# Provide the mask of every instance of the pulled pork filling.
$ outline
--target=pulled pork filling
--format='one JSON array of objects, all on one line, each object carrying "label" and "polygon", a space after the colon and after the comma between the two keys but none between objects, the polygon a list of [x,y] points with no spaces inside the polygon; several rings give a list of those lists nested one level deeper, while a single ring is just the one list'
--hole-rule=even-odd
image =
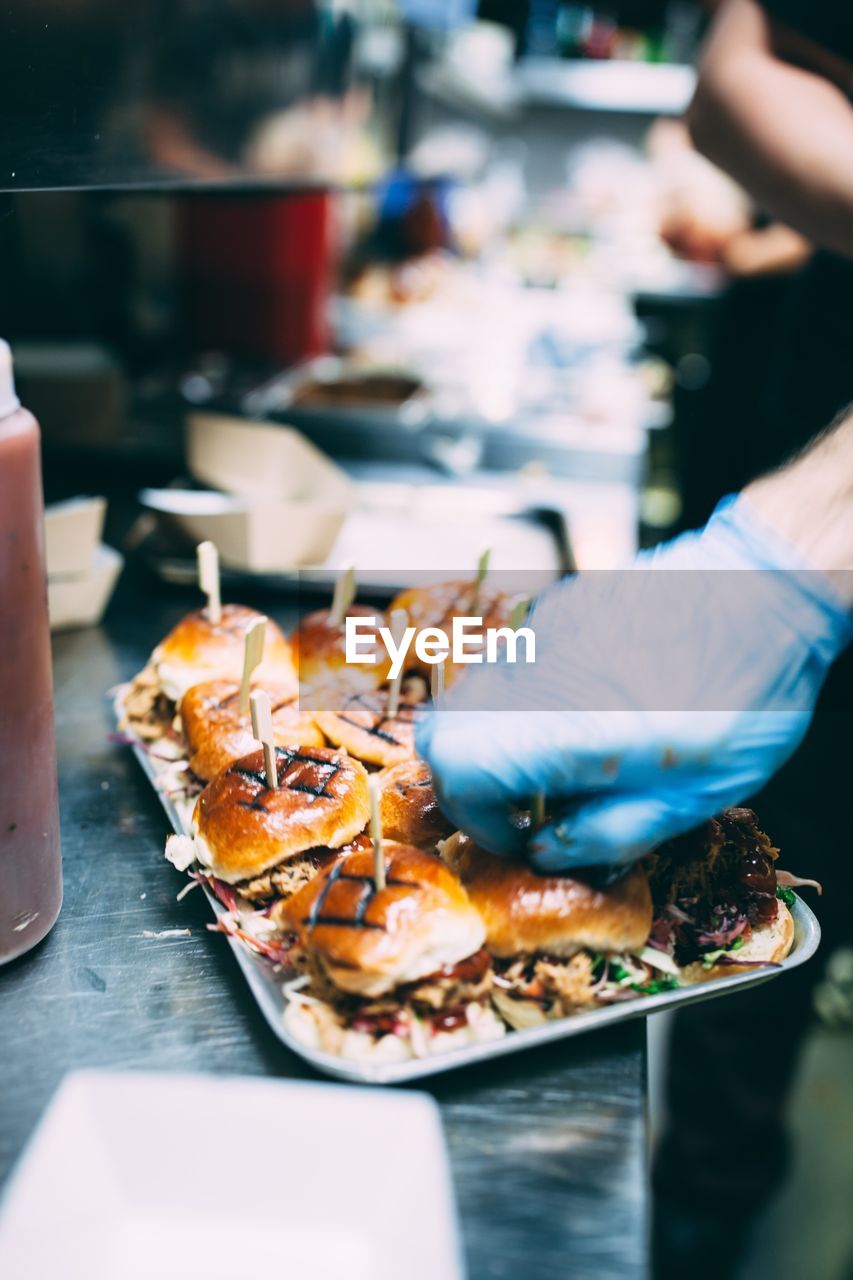
[{"label": "pulled pork filling", "polygon": [[594,999],[593,957],[589,952],[579,951],[570,958],[529,955],[498,963],[496,984],[508,994],[540,1004],[545,1012],[551,1012],[557,1004],[562,1008],[583,1006]]},{"label": "pulled pork filling", "polygon": [[342,851],[323,848],[317,848],[286,860],[258,877],[238,883],[234,887],[237,893],[249,902],[262,905],[278,900],[290,897],[316,876],[318,872],[338,857]]},{"label": "pulled pork filling", "polygon": [[124,697],[121,728],[131,728],[141,740],[150,742],[160,738],[173,736],[179,742],[179,735],[172,729],[172,722],[175,715],[175,703],[163,693],[155,669],[149,664],[133,678]]},{"label": "pulled pork filling", "polygon": [[723,953],[739,950],[749,938],[754,927],[774,921],[778,911],[775,861],[779,852],[758,825],[754,812],[745,808],[732,808],[695,830],[665,844],[646,860],[654,904],[654,919],[648,946],[672,956],[680,966],[707,960],[730,962]]},{"label": "pulled pork filling", "polygon": [[344,1021],[349,1029],[375,1035],[392,1034],[408,1036],[410,1028],[410,1015],[428,1023],[434,1031],[449,1031],[465,1025],[468,1020],[468,1005],[486,1003],[491,990],[493,975],[491,957],[482,949],[454,966],[445,966],[414,983],[400,985],[384,996],[367,999],[343,992],[333,984],[326,974],[321,959],[312,954],[307,962],[311,979],[308,993],[327,1002]]},{"label": "pulled pork filling", "polygon": [[495,986],[511,997],[537,1003],[545,1014],[558,1016],[585,1008],[632,999],[641,994],[651,995],[678,986],[675,975],[664,972],[637,955],[603,953],[580,950],[570,957],[554,957],[542,954],[527,955],[499,962],[494,980]]}]

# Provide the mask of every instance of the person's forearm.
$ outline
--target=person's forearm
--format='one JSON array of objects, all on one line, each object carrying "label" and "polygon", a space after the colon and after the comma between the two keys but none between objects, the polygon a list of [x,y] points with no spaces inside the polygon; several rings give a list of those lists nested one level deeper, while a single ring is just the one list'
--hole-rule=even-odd
[{"label": "person's forearm", "polygon": [[696,147],[742,184],[760,205],[819,244],[853,257],[853,108],[841,88],[823,74],[793,64],[778,53],[766,14],[753,0],[731,0],[722,11],[703,54],[697,91],[688,113],[688,122]]},{"label": "person's forearm", "polygon": [[743,493],[765,523],[797,547],[812,565],[831,574],[845,602],[853,607],[853,410],[815,441],[805,452],[782,469],[750,484]]}]

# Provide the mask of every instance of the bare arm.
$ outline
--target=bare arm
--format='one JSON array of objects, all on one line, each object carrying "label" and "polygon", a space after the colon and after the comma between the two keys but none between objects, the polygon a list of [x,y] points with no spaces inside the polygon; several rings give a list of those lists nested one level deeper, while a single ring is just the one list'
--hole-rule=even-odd
[{"label": "bare arm", "polygon": [[853,87],[853,68],[785,27],[774,25],[755,0],[727,0],[716,21],[702,56],[697,91],[688,113],[688,123],[696,147],[740,182],[763,207],[819,244],[853,258],[853,108],[846,92]]},{"label": "bare arm", "polygon": [[751,504],[767,524],[796,546],[815,567],[825,570],[832,577],[844,600],[853,607],[853,412],[849,412],[840,422],[822,435],[801,455],[785,467],[752,483],[744,492]]}]

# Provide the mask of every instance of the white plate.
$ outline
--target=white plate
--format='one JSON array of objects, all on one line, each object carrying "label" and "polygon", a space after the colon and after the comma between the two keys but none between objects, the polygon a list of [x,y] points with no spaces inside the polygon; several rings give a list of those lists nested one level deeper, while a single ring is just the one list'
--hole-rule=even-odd
[{"label": "white plate", "polygon": [[6,1280],[226,1280],[267,1275],[314,1280],[463,1280],[463,1271],[451,1183],[437,1106],[427,1095],[275,1080],[125,1073],[77,1072],[65,1078],[16,1168],[0,1215],[0,1274]]}]

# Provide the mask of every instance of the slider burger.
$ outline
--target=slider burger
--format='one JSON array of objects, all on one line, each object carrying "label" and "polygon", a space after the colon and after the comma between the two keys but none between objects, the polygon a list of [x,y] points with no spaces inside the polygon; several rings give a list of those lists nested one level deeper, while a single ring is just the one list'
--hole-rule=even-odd
[{"label": "slider burger", "polygon": [[[443,632],[450,644],[454,617],[481,617],[483,631],[508,625],[514,602],[512,598],[483,582],[478,585],[476,580],[453,581],[405,590],[395,598],[389,609],[389,616],[396,609],[405,610],[409,623],[418,633],[428,628],[437,628]],[[416,672],[429,680],[433,669],[431,665],[421,661],[412,647],[406,658],[406,668],[409,673]],[[449,684],[461,668],[449,659],[445,663],[445,682]],[[476,633],[470,630],[467,634],[467,644],[470,652],[475,652]]]},{"label": "slider burger", "polygon": [[463,887],[439,857],[407,845],[388,842],[383,845],[386,885],[378,891],[374,883],[374,847],[351,852],[325,869],[277,910],[281,926],[295,935],[310,976],[291,983],[285,1020],[292,1032],[311,1047],[353,1058],[374,1057],[388,1062],[438,1052],[498,1037],[505,1030],[488,1003],[492,975],[491,960],[482,948],[486,930]]},{"label": "slider burger", "polygon": [[[219,623],[211,622],[205,608],[187,615],[154,650],[146,666],[132,681],[124,697],[121,727],[132,729],[136,735],[146,741],[172,736],[171,725],[176,705],[192,686],[213,679],[239,680],[242,674],[246,630],[262,615],[244,606],[231,604],[222,606]],[[267,620],[263,659],[254,674],[256,680],[272,680],[291,687],[296,693],[296,673],[288,643],[278,626]]]},{"label": "slider burger", "polygon": [[388,839],[425,849],[434,850],[438,842],[451,834],[453,827],[440,810],[432,783],[431,773],[426,763],[418,759],[404,761],[383,770],[377,775],[380,788],[380,813],[383,832]]},{"label": "slider burger", "polygon": [[656,909],[649,944],[675,961],[684,980],[692,982],[734,974],[751,967],[777,963],[788,955],[794,940],[794,922],[788,907],[793,903],[792,885],[820,885],[775,868],[779,851],[758,825],[755,813],[748,808],[731,808],[698,828],[664,844],[646,859]]},{"label": "slider burger", "polygon": [[386,623],[384,617],[378,610],[352,603],[347,610],[345,617],[375,620],[374,628],[364,627],[362,633],[366,641],[372,631],[378,641],[370,650],[376,662],[346,663],[346,630],[345,619],[339,625],[332,623],[332,610],[319,610],[306,615],[289,639],[298,671],[301,697],[306,705],[325,708],[338,705],[345,696],[377,689],[386,680],[390,666],[387,652],[378,639],[378,629]]},{"label": "slider burger", "polygon": [[278,788],[268,788],[262,749],[234,761],[203,790],[194,809],[192,836],[172,836],[167,843],[166,857],[183,871],[195,861],[217,890],[217,882],[232,887],[243,903],[262,904],[296,891],[364,829],[369,817],[369,799],[366,773],[360,762],[320,746],[275,747]]},{"label": "slider burger", "polygon": [[424,712],[418,704],[401,699],[396,715],[390,718],[387,713],[389,695],[387,689],[349,696],[338,710],[315,711],[314,718],[325,736],[333,745],[343,748],[351,755],[368,764],[386,767],[415,758],[415,727],[417,720]]},{"label": "slider burger", "polygon": [[[529,865],[487,853],[461,832],[455,834],[441,846],[441,854],[461,880],[485,927],[487,948],[495,959],[493,1002],[507,1023],[519,1031],[597,1004],[628,998],[648,989],[659,990],[660,970],[648,961],[646,944],[652,921],[652,903],[646,871],[638,865],[607,886],[599,887],[580,878],[538,875]],[[673,961],[660,961],[664,976],[676,970]]]},{"label": "slider burger", "polygon": [[[240,712],[240,685],[230,681],[218,680],[201,683],[190,688],[180,702],[181,723],[189,757],[189,768],[194,776],[205,783],[240,757],[251,753],[258,747],[252,731],[250,714]],[[270,696],[273,731],[276,745],[325,746],[325,740],[310,714],[303,711],[291,685],[266,682],[259,686]]]}]

